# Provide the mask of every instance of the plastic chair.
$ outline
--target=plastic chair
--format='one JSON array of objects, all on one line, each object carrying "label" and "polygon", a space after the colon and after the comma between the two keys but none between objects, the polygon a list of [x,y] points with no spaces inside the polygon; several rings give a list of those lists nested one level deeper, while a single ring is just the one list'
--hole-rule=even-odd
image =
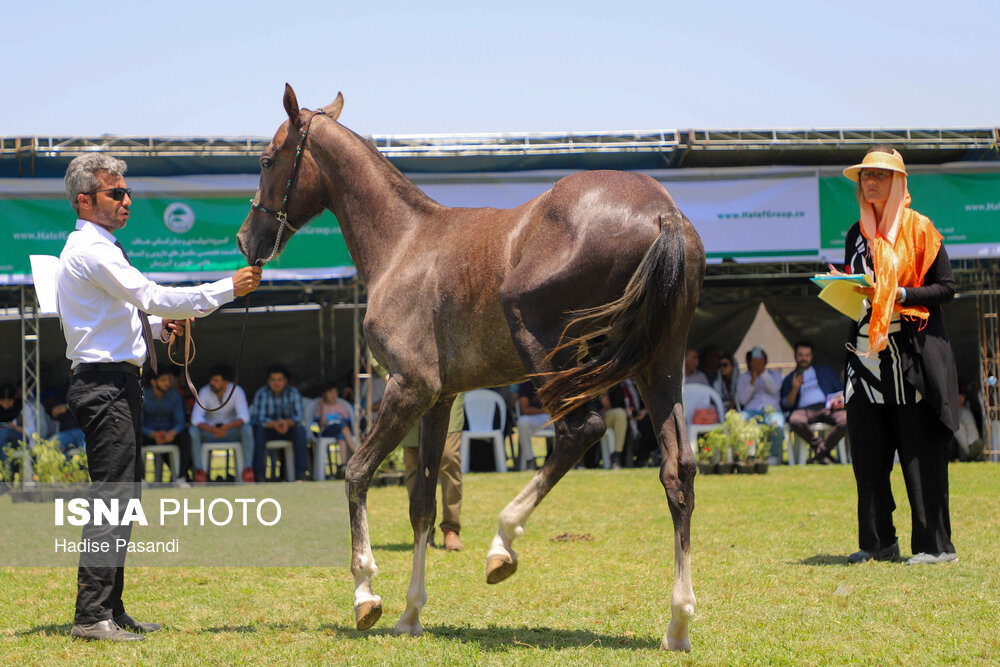
[{"label": "plastic chair", "polygon": [[221,441],[219,442],[203,442],[200,455],[202,462],[202,467],[210,477],[211,475],[211,458],[214,451],[223,451],[227,452],[225,474],[228,475],[228,450],[234,451],[235,463],[234,479],[238,482],[242,481],[241,475],[244,468],[242,443],[238,441]]},{"label": "plastic chair", "polygon": [[[497,472],[507,472],[504,439],[504,429],[506,421],[506,406],[502,398],[497,392],[487,389],[478,389],[466,392],[465,398],[466,430],[462,431],[460,448],[463,474],[469,472],[469,448],[471,439],[488,439],[493,441],[494,447],[495,468]],[[493,428],[495,416],[499,411],[499,428]]]},{"label": "plastic chair", "polygon": [[614,451],[615,438],[614,431],[611,427],[608,427],[605,433],[602,437],[600,441],[602,456],[602,467],[605,469],[611,469],[612,465],[611,458]]},{"label": "plastic chair", "polygon": [[[291,482],[295,482],[294,457],[293,444],[291,440],[271,440],[266,442],[266,448],[267,452],[284,450],[285,454],[285,458],[283,465],[287,481]],[[272,475],[275,473],[272,465]]]},{"label": "plastic chair", "polygon": [[[805,465],[809,457],[809,444],[789,428],[789,435],[786,439],[788,461],[788,465]],[[841,464],[847,464],[852,462],[847,435],[846,434],[837,442],[838,459]],[[809,424],[810,431],[825,439],[825,435],[834,427],[825,422],[814,422]]]},{"label": "plastic chair", "polygon": [[695,409],[707,407],[714,404],[718,415],[718,423],[722,423],[725,418],[724,404],[720,395],[712,388],[706,385],[691,383],[685,383],[682,388],[682,400],[684,405],[687,428],[689,439],[689,444],[693,453],[697,454],[697,440],[699,435],[713,430],[719,424],[693,424],[692,420]]},{"label": "plastic chair", "polygon": [[[512,430],[511,437],[512,460],[516,462],[518,470],[522,471],[526,469],[525,452],[520,451],[520,446],[516,452],[514,451],[516,439]],[[532,435],[532,438],[542,438],[546,440],[550,439],[554,440],[556,436],[553,423],[543,428],[535,430]],[[513,408],[513,417],[515,425],[521,417],[519,401],[515,401]],[[538,458],[537,454],[534,458]]]},{"label": "plastic chair", "polygon": [[[178,446],[173,444],[163,444],[161,445],[146,445],[141,447],[141,455],[145,462],[147,454],[166,454],[168,458],[171,472],[171,480],[177,480],[180,474],[180,450]],[[159,477],[159,470],[155,476]]]}]

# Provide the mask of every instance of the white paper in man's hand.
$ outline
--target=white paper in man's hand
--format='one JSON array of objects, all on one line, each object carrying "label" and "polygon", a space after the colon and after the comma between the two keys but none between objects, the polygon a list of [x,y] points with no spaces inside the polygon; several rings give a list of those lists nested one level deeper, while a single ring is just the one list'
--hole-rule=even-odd
[{"label": "white paper in man's hand", "polygon": [[30,265],[40,313],[45,314],[57,314],[55,279],[56,270],[58,265],[59,257],[44,255],[30,255]]}]

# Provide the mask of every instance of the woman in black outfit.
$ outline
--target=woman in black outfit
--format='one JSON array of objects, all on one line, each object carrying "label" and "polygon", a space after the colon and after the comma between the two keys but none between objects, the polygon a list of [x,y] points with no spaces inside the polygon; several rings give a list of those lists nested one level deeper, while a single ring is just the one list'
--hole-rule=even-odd
[{"label": "woman in black outfit", "polygon": [[958,560],[951,537],[948,497],[948,445],[958,423],[957,376],[953,354],[944,327],[941,307],[954,297],[954,279],[942,238],[929,219],[909,208],[910,198],[906,185],[906,169],[900,154],[887,146],[876,146],[867,153],[862,163],[843,170],[846,177],[858,183],[857,195],[862,218],[849,229],[845,241],[846,272],[871,276],[875,288],[855,288],[866,297],[860,318],[850,333],[845,392],[852,457],[858,493],[859,551],[848,557],[851,563],[899,559],[899,548],[891,515],[895,507],[890,485],[894,454],[898,452],[912,513],[911,564],[939,563]]}]

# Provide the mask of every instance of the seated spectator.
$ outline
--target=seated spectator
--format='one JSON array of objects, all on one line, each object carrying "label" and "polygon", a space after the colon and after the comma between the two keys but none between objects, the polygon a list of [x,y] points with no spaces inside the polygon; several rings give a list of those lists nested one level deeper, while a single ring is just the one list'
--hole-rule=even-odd
[{"label": "seated spectator", "polygon": [[769,460],[769,464],[776,465],[781,461],[785,421],[780,406],[780,398],[781,376],[777,371],[766,368],[768,358],[766,353],[760,346],[756,346],[746,353],[748,372],[739,378],[737,396],[739,403],[744,406],[741,414],[746,419],[756,419],[772,427]]},{"label": "seated spectator", "polygon": [[[822,463],[832,463],[831,455],[837,443],[846,433],[846,411],[844,407],[843,386],[834,372],[826,366],[813,365],[813,345],[807,341],[799,341],[794,345],[796,369],[783,379],[781,390],[781,408],[791,412],[788,421],[790,428],[808,443],[813,454],[812,461]],[[810,429],[809,423],[821,422],[833,425],[824,441]]]},{"label": "seated spectator", "polygon": [[699,368],[705,375],[708,381],[709,387],[714,385],[719,376],[719,371],[722,355],[720,349],[714,345],[709,345],[702,348],[700,355],[700,363]]},{"label": "seated spectator", "polygon": [[351,428],[351,413],[345,401],[339,399],[339,391],[336,385],[331,384],[326,387],[317,403],[314,418],[320,429],[319,433],[320,437],[336,438],[340,444],[342,464],[346,464],[355,450],[353,435]]},{"label": "seated spectator", "polygon": [[55,435],[61,450],[64,454],[75,448],[85,449],[86,445],[83,432],[74,418],[65,401],[65,391],[54,397],[54,403],[49,412],[50,416],[56,423],[57,430]]},{"label": "seated spectator", "polygon": [[706,375],[702,371],[698,370],[699,362],[699,354],[697,350],[693,348],[688,348],[686,352],[684,369],[685,375],[685,383],[695,383],[710,386],[710,383]]},{"label": "seated spectator", "polygon": [[739,409],[739,404],[737,400],[737,389],[740,376],[738,367],[731,353],[726,353],[721,355],[719,363],[719,371],[718,376],[712,385],[722,399],[725,410]]},{"label": "seated spectator", "polygon": [[179,479],[185,477],[190,465],[190,454],[185,425],[185,415],[181,396],[173,387],[174,379],[167,367],[161,366],[156,373],[150,374],[150,380],[145,392],[142,407],[142,427],[143,445],[159,445],[172,444],[178,446],[180,453],[180,466],[181,474]]},{"label": "seated spectator", "polygon": [[250,411],[254,437],[253,473],[256,481],[266,481],[267,442],[273,440],[289,440],[293,443],[294,465],[294,476],[296,480],[305,480],[308,461],[308,454],[305,431],[301,424],[302,416],[302,407],[301,396],[297,389],[289,385],[289,375],[287,370],[278,364],[268,369],[267,384],[256,391]]},{"label": "seated spectator", "polygon": [[543,408],[534,385],[530,381],[521,383],[518,387],[518,402],[520,415],[517,421],[519,456],[519,468],[533,470],[538,468],[532,446],[532,437],[535,432],[544,428],[550,420],[550,416]]},{"label": "seated spectator", "polygon": [[232,370],[227,366],[221,365],[210,369],[209,383],[198,391],[198,401],[192,410],[190,432],[191,448],[190,452],[195,468],[194,479],[197,484],[207,482],[207,471],[203,468],[202,447],[203,443],[226,442],[241,442],[244,469],[241,471],[243,482],[254,483],[253,461],[254,457],[254,436],[250,421],[250,413],[246,395],[242,387],[234,384]]},{"label": "seated spectator", "polygon": [[22,406],[15,388],[12,384],[5,384],[0,387],[0,456],[3,456],[2,448],[12,445],[16,445],[23,439],[24,429],[20,422]]}]

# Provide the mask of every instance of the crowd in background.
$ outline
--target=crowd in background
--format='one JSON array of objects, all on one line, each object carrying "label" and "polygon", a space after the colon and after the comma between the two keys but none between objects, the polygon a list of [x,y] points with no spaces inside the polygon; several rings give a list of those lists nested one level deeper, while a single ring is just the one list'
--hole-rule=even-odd
[{"label": "crowd in background", "polygon": [[[209,382],[198,391],[198,402],[172,368],[147,378],[143,410],[143,445],[175,444],[180,451],[180,483],[210,481],[201,450],[204,443],[239,442],[242,449],[244,468],[225,477],[251,482],[269,478],[267,464],[276,465],[266,443],[273,440],[291,440],[294,457],[294,479],[307,479],[314,457],[309,454],[319,437],[337,439],[340,463],[344,465],[357,446],[352,381],[323,386],[315,398],[305,400],[287,370],[280,366],[269,367],[265,383],[251,394],[233,383],[232,369],[219,365],[209,371]],[[844,436],[843,384],[838,373],[825,366],[812,364],[813,350],[807,340],[794,344],[796,368],[784,375],[768,365],[767,351],[755,346],[741,360],[715,346],[686,350],[684,383],[708,386],[717,394],[724,411],[738,410],[745,419],[758,419],[773,425],[770,462],[781,463],[786,428],[804,439],[810,447],[810,462],[825,463],[835,460],[836,442]],[[33,410],[24,408],[19,385],[0,384],[0,459],[5,447],[19,447],[35,433],[54,439],[65,454],[85,447],[83,434],[66,405],[65,387],[49,386],[41,393],[42,424],[34,425]],[[610,467],[639,467],[660,464],[660,455],[652,425],[634,381],[628,379],[605,394],[593,405],[603,413],[614,439]],[[549,451],[536,451],[532,436],[551,426],[533,385],[528,382],[496,389],[506,404],[506,435],[518,444],[518,469],[535,469]],[[984,448],[982,411],[977,383],[962,382],[959,391],[961,425],[952,442],[952,460],[981,460]],[[583,458],[581,466],[601,467],[601,447],[595,445]],[[385,383],[376,376],[372,393],[373,412],[377,413]],[[820,437],[809,425],[825,421],[832,427]],[[368,402],[368,387],[361,388],[361,404]],[[472,470],[490,464],[474,462]]]}]

